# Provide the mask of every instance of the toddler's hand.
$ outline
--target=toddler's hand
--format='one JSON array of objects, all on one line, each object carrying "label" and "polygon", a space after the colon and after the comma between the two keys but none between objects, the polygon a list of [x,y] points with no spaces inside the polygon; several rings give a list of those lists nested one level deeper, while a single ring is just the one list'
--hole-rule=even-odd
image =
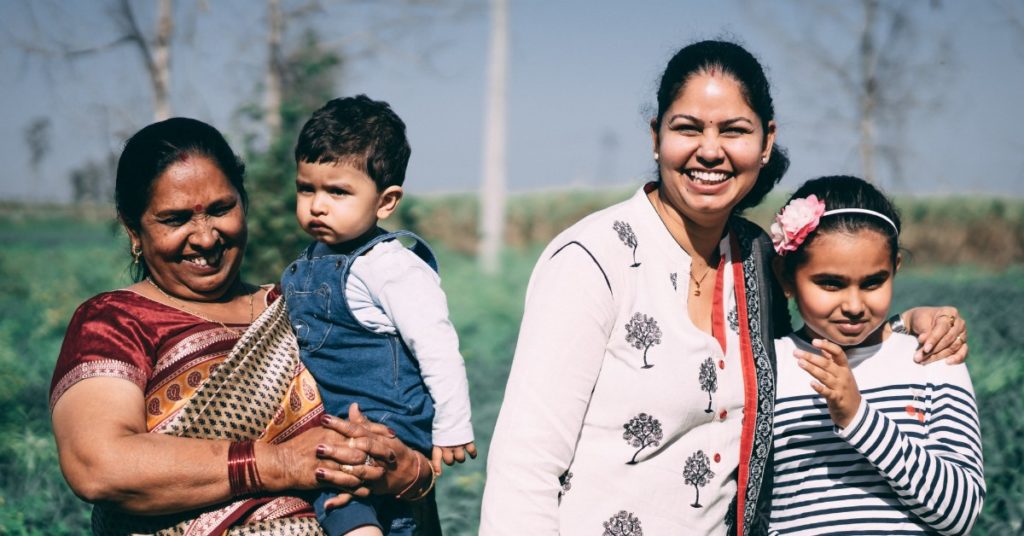
[{"label": "toddler's hand", "polygon": [[435,473],[441,475],[441,461],[443,460],[446,465],[453,466],[456,462],[463,463],[466,459],[466,454],[475,459],[477,455],[477,450],[473,441],[467,444],[452,446],[434,446],[432,450],[432,463]]},{"label": "toddler's hand", "polygon": [[799,359],[799,365],[818,381],[811,383],[811,387],[825,398],[833,421],[838,426],[844,428],[849,425],[858,410],[861,400],[861,395],[845,354],[841,347],[833,342],[822,339],[814,339],[812,345],[822,351],[822,355],[817,355],[797,349],[793,355]]}]

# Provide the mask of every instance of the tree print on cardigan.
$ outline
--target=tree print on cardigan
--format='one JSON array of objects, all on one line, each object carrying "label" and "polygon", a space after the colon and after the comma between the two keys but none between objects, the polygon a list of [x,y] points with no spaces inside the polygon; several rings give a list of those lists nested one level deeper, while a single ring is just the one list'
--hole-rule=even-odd
[{"label": "tree print on cardigan", "polygon": [[640,413],[624,425],[623,439],[629,444],[634,447],[638,447],[632,458],[627,464],[636,464],[639,453],[649,446],[659,446],[660,442],[663,438],[663,431],[660,421],[645,413]]},{"label": "tree print on cardigan", "polygon": [[701,449],[692,455],[686,460],[683,474],[686,484],[695,486],[696,495],[695,502],[689,506],[696,508],[700,508],[704,506],[699,503],[699,489],[705,486],[715,474],[710,467],[710,461],[707,455]]},{"label": "tree print on cardigan", "polygon": [[672,272],[674,273],[670,273],[670,279],[673,289],[674,290],[678,290],[677,288],[678,276],[676,272]]},{"label": "tree print on cardigan", "polygon": [[559,499],[568,492],[571,488],[571,481],[573,474],[570,469],[565,471],[559,478],[561,488],[558,494]]},{"label": "tree print on cardigan", "polygon": [[707,392],[709,399],[708,406],[705,410],[705,413],[712,413],[712,393],[717,392],[718,384],[717,371],[712,357],[709,357],[701,363],[699,371],[699,381],[701,390]]},{"label": "tree print on cardigan", "polygon": [[737,308],[733,306],[727,315],[727,320],[730,328],[733,332],[738,334],[739,330],[739,318]]},{"label": "tree print on cardigan", "polygon": [[607,521],[603,523],[604,529],[603,536],[642,536],[643,534],[640,520],[632,513],[622,510],[612,517]]},{"label": "tree print on cardigan", "polygon": [[636,257],[636,250],[638,246],[638,241],[636,236],[629,223],[618,221],[614,221],[613,228],[617,233],[619,239],[628,247],[632,248],[633,259],[634,263],[629,267],[638,267],[641,263],[637,262]]},{"label": "tree print on cardigan", "polygon": [[646,369],[654,366],[647,363],[647,352],[653,346],[661,343],[662,332],[655,319],[644,314],[637,312],[625,326],[627,332],[626,337],[626,342],[631,344],[635,348],[639,350],[643,350],[643,360],[644,364],[642,368]]}]

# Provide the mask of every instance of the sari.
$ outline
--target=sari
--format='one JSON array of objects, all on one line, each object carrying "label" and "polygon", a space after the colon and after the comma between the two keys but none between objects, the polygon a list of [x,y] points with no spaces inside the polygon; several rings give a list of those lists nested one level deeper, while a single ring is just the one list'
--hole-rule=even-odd
[{"label": "sari", "polygon": [[[52,382],[50,406],[77,381],[96,376],[121,377],[143,388],[148,431],[183,437],[237,441],[255,440],[279,444],[318,424],[323,409],[315,382],[301,362],[283,299],[276,299],[242,334],[158,303],[126,290],[98,295],[81,306],[70,324]],[[198,510],[159,516],[132,515],[105,505],[94,505],[92,524],[94,534],[244,535],[323,534],[309,502],[319,493],[315,490],[309,494],[249,496]]]}]

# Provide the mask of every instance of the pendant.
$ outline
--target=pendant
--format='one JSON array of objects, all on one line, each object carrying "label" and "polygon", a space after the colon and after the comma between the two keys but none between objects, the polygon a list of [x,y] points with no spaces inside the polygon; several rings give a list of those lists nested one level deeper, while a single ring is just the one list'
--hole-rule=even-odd
[{"label": "pendant", "polygon": [[700,289],[699,288],[695,291],[694,295],[698,297],[701,295]]}]

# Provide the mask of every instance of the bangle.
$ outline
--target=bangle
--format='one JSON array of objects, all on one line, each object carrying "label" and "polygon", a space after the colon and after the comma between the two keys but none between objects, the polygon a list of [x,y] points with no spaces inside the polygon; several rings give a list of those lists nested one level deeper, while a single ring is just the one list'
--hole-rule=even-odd
[{"label": "bangle", "polygon": [[896,314],[891,317],[887,320],[893,333],[909,334],[909,330],[903,321],[901,314]]},{"label": "bangle", "polygon": [[255,455],[255,443],[249,439],[248,441],[234,442],[230,443],[228,450],[228,474],[231,496],[235,497],[262,492],[265,488],[259,473]]},{"label": "bangle", "polygon": [[409,502],[415,502],[424,499],[432,490],[435,486],[437,480],[438,474],[434,472],[432,467],[428,469],[430,469],[431,475],[431,479],[429,485],[423,490],[414,497],[407,498]]},{"label": "bangle", "polygon": [[420,477],[421,461],[422,454],[417,453],[415,454],[416,464],[415,477],[413,481],[410,482],[408,486],[396,495],[396,499],[402,499],[404,494],[405,494],[416,484]]},{"label": "bangle", "polygon": [[420,468],[424,466],[420,459],[424,455],[416,454],[416,478],[404,489],[393,497],[400,500],[417,501],[424,498],[434,487],[434,485],[437,481],[437,474],[431,466],[426,467],[430,470],[430,482],[425,489],[417,493],[415,497],[408,497],[404,496],[412,490],[420,480]]}]

